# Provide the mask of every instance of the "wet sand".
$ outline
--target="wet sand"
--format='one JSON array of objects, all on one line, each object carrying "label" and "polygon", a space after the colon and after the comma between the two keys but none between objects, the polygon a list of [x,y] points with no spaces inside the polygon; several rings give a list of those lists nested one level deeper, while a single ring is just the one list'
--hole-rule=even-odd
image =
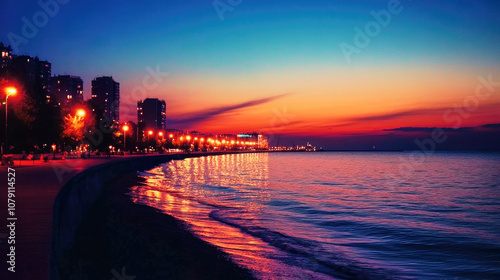
[{"label": "wet sand", "polygon": [[90,210],[77,232],[77,241],[75,245],[66,255],[60,265],[61,279],[241,279],[254,279],[249,272],[233,263],[227,255],[212,245],[197,238],[188,230],[186,225],[170,216],[160,213],[154,208],[134,204],[126,194],[129,187],[139,183],[139,178],[134,173],[120,176],[119,180],[112,182],[111,186],[106,189]]}]

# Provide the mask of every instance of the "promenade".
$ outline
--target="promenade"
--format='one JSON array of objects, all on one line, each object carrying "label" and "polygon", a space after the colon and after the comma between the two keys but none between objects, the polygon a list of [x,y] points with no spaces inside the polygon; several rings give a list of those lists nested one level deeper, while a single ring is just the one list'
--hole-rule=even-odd
[{"label": "promenade", "polygon": [[48,279],[52,236],[52,224],[54,200],[64,184],[77,174],[93,166],[114,161],[118,161],[133,157],[143,157],[148,155],[133,155],[131,156],[94,157],[87,159],[82,158],[51,160],[44,162],[39,160],[33,161],[24,161],[20,164],[19,160],[15,160],[15,165],[10,167],[15,170],[16,180],[15,189],[15,217],[17,218],[15,231],[16,235],[16,261],[15,274],[8,271],[7,257],[9,246],[7,242],[8,233],[7,224],[7,173],[8,167],[0,166],[0,218],[1,222],[0,233],[0,250],[1,256],[0,279]]}]

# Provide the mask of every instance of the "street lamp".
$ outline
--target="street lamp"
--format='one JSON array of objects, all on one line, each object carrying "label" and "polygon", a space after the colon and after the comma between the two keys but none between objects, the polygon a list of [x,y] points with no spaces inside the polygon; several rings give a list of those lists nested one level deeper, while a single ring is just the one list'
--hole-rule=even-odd
[{"label": "street lamp", "polygon": [[54,144],[50,147],[52,147],[53,153],[53,159],[56,159],[56,145]]},{"label": "street lamp", "polygon": [[126,150],[126,133],[129,129],[129,126],[128,125],[124,125],[122,129],[123,129],[124,133],[124,153]]},{"label": "street lamp", "polygon": [[5,128],[5,141],[6,151],[7,153],[8,147],[8,98],[9,96],[17,94],[17,89],[13,87],[8,87],[5,89],[6,93],[6,100],[5,105],[6,105],[5,109],[6,113]]},{"label": "street lamp", "polygon": [[78,109],[77,111],[77,115],[82,118],[84,117],[86,113],[85,110],[81,109]]},{"label": "street lamp", "polygon": [[154,132],[151,130],[149,130],[148,133],[148,138],[147,136],[148,142],[148,146],[150,142],[150,136],[153,135]]},{"label": "street lamp", "polygon": [[[73,119],[73,125],[76,127],[78,127],[78,125],[82,120],[85,116],[86,115],[86,111],[83,109],[77,109],[75,115]],[[82,150],[83,144],[83,138],[81,143],[80,150]]]},{"label": "street lamp", "polygon": [[[159,154],[160,152],[163,153],[163,147],[162,149],[164,138],[164,134],[161,130],[158,134],[158,136],[160,136],[162,138],[160,143],[160,147],[158,149]],[[160,150],[161,147],[161,152]]]}]

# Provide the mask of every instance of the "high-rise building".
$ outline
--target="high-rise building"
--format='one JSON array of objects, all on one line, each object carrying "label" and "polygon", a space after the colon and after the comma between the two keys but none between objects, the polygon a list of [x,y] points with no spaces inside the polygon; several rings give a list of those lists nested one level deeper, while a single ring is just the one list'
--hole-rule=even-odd
[{"label": "high-rise building", "polygon": [[138,123],[140,130],[162,130],[166,128],[166,103],[164,100],[160,100],[156,98],[149,98],[142,101],[138,101],[137,105]]},{"label": "high-rise building", "polygon": [[23,81],[25,85],[29,83],[30,84],[34,84],[35,78],[37,75],[36,71],[38,67],[35,58],[31,57],[27,55],[23,55],[19,56],[13,56],[11,66],[14,76]]},{"label": "high-rise building", "polygon": [[83,82],[81,78],[77,76],[63,75],[60,75],[52,77],[51,82],[51,93],[49,96],[48,102],[53,102],[58,105],[64,107],[68,107],[77,104],[83,103]]},{"label": "high-rise building", "polygon": [[52,64],[47,61],[38,60],[37,56],[36,59],[36,76],[35,78],[37,86],[41,87],[41,88],[45,94],[45,100],[48,104],[50,102],[51,84],[51,65]]},{"label": "high-rise building", "polygon": [[6,69],[10,66],[12,58],[12,48],[9,46],[5,46],[1,41],[0,44],[0,52],[1,56],[0,65],[0,73],[5,73]]},{"label": "high-rise building", "polygon": [[41,60],[37,57],[32,57],[25,55],[20,56],[12,56],[11,63],[11,74],[18,78],[25,85],[27,92],[31,94],[36,100],[42,100],[47,101],[50,97],[51,62]]},{"label": "high-rise building", "polygon": [[119,121],[119,110],[120,94],[119,83],[115,82],[112,77],[106,76],[95,78],[92,82],[92,90],[91,101],[93,108],[98,116],[98,118],[106,118],[113,121]]}]

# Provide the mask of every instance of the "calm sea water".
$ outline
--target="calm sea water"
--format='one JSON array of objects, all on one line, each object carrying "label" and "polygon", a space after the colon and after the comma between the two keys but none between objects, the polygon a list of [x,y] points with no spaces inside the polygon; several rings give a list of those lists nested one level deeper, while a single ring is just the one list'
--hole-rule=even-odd
[{"label": "calm sea water", "polygon": [[130,195],[134,202],[151,206],[188,223],[195,234],[230,254],[238,264],[250,268],[259,279],[500,279],[500,154],[472,154],[436,153],[427,157],[411,157],[409,153],[275,153],[224,155],[172,161],[141,174],[148,182],[131,189]]}]

